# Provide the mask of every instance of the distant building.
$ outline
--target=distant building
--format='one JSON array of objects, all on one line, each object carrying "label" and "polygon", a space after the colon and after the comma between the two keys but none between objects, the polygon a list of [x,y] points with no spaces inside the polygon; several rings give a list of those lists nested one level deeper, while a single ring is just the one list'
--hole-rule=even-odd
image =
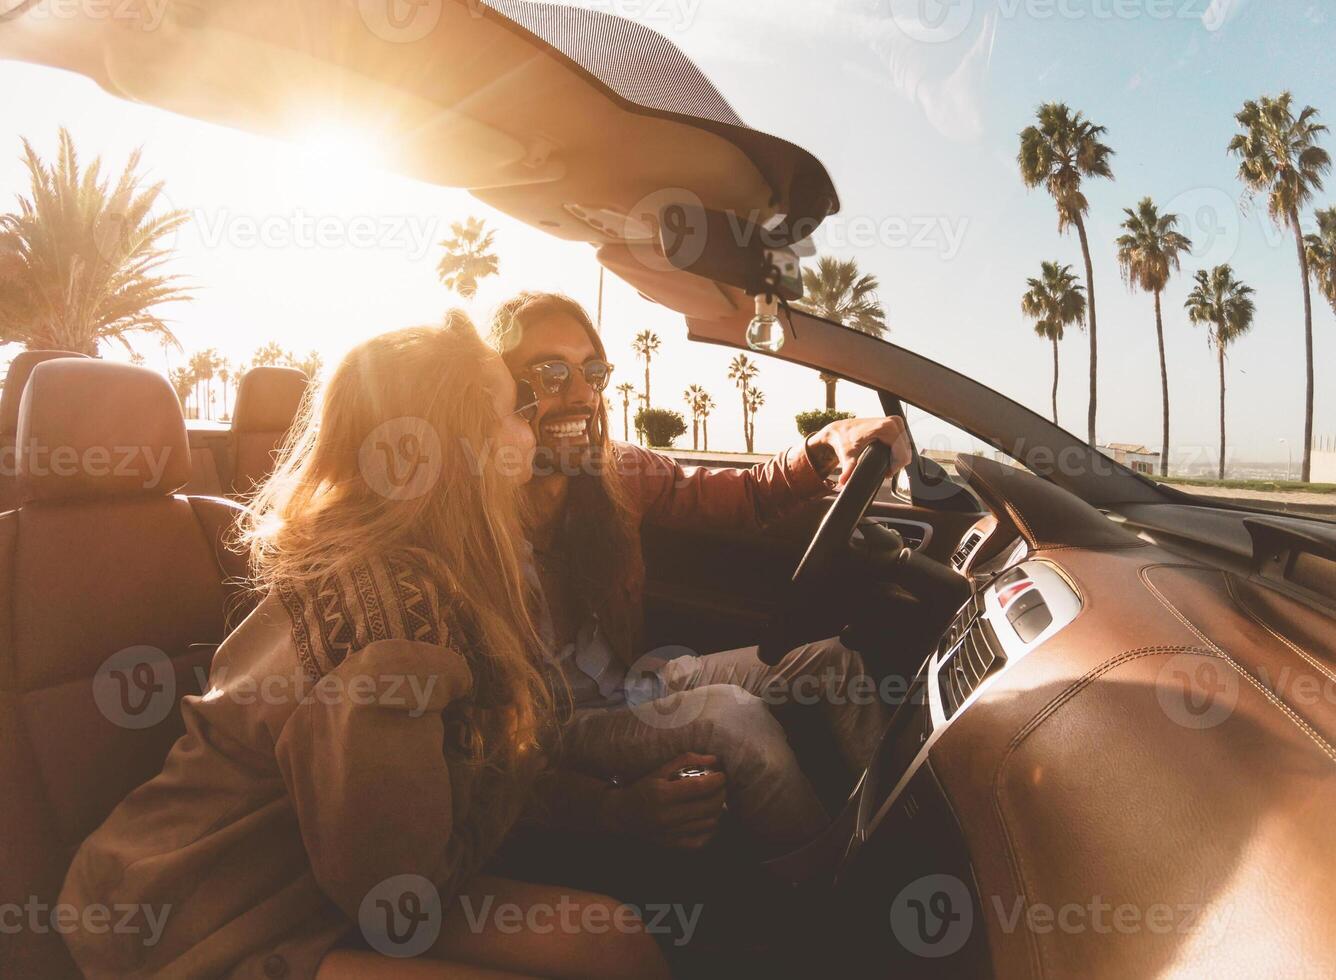
[{"label": "distant building", "polygon": [[1097,447],[1101,452],[1136,472],[1152,476],[1159,470],[1160,453],[1140,444],[1114,442]]},{"label": "distant building", "polygon": [[1311,457],[1311,481],[1317,483],[1336,483],[1336,436],[1319,437],[1314,442]]}]

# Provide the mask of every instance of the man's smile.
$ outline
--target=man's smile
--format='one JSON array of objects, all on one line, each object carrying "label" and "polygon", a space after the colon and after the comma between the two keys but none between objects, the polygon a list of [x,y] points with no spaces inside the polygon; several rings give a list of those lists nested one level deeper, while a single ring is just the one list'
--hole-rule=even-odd
[{"label": "man's smile", "polygon": [[541,435],[546,439],[575,439],[589,436],[588,432],[590,415],[586,412],[575,415],[565,415],[553,418],[543,419],[540,424]]}]

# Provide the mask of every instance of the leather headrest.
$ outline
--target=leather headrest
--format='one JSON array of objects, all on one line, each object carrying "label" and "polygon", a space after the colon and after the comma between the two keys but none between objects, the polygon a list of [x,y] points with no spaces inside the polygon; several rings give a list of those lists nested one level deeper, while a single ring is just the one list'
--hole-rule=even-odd
[{"label": "leather headrest", "polygon": [[22,351],[10,362],[3,390],[0,394],[0,439],[11,440],[17,435],[19,410],[22,393],[32,371],[39,363],[56,358],[86,358],[85,354],[60,350]]},{"label": "leather headrest", "polygon": [[307,376],[301,371],[293,368],[266,366],[249,369],[243,374],[237,389],[232,424],[233,432],[284,432],[292,425],[308,385]]},{"label": "leather headrest", "polygon": [[55,359],[38,364],[32,372],[21,401],[18,430],[18,491],[20,504],[43,500],[114,496],[162,496],[172,493],[190,481],[191,463],[187,435],[179,401],[165,377],[146,369],[92,359]]}]

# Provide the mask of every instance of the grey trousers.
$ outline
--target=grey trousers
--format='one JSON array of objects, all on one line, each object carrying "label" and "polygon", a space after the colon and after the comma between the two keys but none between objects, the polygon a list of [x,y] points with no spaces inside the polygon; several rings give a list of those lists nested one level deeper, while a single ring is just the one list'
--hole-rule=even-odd
[{"label": "grey trousers", "polygon": [[893,705],[885,703],[865,669],[861,656],[833,638],[794,649],[773,667],[759,661],[755,647],[704,655],[638,663],[627,681],[627,703],[608,707],[577,708],[563,735],[563,753],[567,765],[593,774],[633,780],[686,751],[717,756],[727,777],[729,807],[760,844],[777,852],[809,841],[826,827],[830,819],[798,762],[772,708],[784,704],[810,704],[821,711],[846,763],[856,772],[865,766],[890,717]]}]

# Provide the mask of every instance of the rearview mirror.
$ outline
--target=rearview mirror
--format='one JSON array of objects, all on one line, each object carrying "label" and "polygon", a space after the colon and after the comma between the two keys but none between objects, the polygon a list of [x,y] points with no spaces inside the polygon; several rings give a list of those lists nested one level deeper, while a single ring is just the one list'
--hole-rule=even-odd
[{"label": "rearview mirror", "polygon": [[712,210],[696,204],[670,203],[660,209],[658,224],[660,245],[666,258],[674,267],[711,280],[738,288],[751,295],[771,294],[788,302],[802,299],[803,289],[798,257],[780,238],[779,234],[734,213]]}]

